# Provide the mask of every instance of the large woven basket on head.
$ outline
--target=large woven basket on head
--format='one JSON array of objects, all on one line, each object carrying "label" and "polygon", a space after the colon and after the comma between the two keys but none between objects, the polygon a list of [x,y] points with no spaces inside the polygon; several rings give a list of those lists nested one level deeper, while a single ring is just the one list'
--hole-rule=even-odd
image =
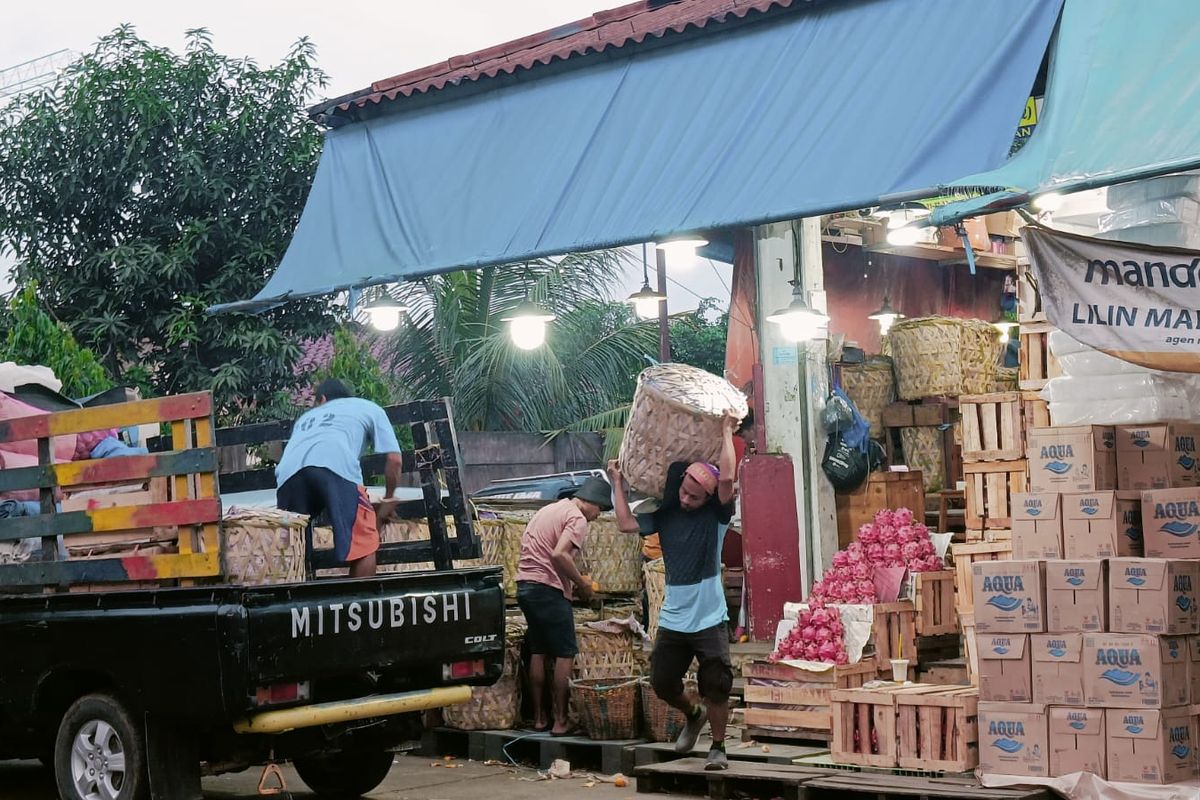
[{"label": "large woven basket on head", "polygon": [[[643,721],[643,729],[647,737],[656,742],[674,741],[683,729],[686,721],[683,713],[661,700],[654,691],[648,678],[642,678],[639,683]],[[698,685],[694,677],[689,676],[684,681],[684,692],[694,703],[698,695]]]},{"label": "large woven basket on head", "polygon": [[578,650],[574,663],[574,676],[581,679],[608,679],[639,674],[633,634],[627,632],[615,633],[597,630],[585,625],[576,625],[576,634]]},{"label": "large woven basket on head", "polygon": [[227,582],[235,584],[254,585],[300,582],[305,580],[305,532],[308,521],[308,516],[273,509],[232,510],[225,515],[222,522],[223,555]]},{"label": "large woven basket on head", "polygon": [[639,707],[640,700],[639,681],[636,676],[616,676],[611,678],[576,679],[571,681],[571,696],[589,738],[599,740],[636,739],[640,720]]},{"label": "large woven basket on head", "polygon": [[506,649],[503,675],[494,685],[486,687],[472,687],[470,700],[462,704],[444,707],[442,711],[446,726],[462,730],[504,730],[514,728],[520,719],[522,690],[521,667],[521,650],[525,628],[511,625],[506,628]]},{"label": "large woven basket on head", "polygon": [[748,408],[745,396],[724,379],[700,369],[682,364],[660,364],[646,369],[639,376],[620,450],[620,465],[628,485],[638,492],[660,498],[671,462],[701,460],[715,463],[720,455],[722,418],[727,410],[732,410],[741,418],[747,414]]},{"label": "large woven basket on head", "polygon": [[642,546],[641,537],[634,533],[627,533],[619,530],[615,517],[605,514],[589,524],[580,560],[594,582],[598,584],[601,592],[608,594],[638,594],[642,587]]},{"label": "large woven basket on head", "polygon": [[889,331],[896,374],[898,395],[903,400],[914,400],[929,397],[984,393],[991,391],[994,384],[1000,346],[997,329],[983,321],[934,316],[899,321]]},{"label": "large woven basket on head", "polygon": [[867,361],[861,364],[846,364],[841,367],[842,384],[845,391],[862,415],[870,424],[870,436],[875,439],[884,437],[883,416],[884,408],[895,400],[895,386],[893,376],[893,365],[891,359],[879,358]]},{"label": "large woven basket on head", "polygon": [[664,562],[662,558],[646,561],[643,566],[644,580],[648,603],[648,617],[647,633],[652,641],[656,639],[659,617],[665,597],[666,575]]},{"label": "large woven basket on head", "polygon": [[918,469],[922,471],[923,486],[926,493],[938,492],[945,488],[944,483],[945,467],[944,469],[943,433],[935,426],[901,428],[901,439],[905,462],[910,469]]}]

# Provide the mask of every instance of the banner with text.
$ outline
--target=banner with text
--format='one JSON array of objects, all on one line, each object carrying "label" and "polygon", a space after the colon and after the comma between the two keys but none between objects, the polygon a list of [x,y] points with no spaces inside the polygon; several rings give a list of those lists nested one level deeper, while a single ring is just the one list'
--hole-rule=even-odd
[{"label": "banner with text", "polygon": [[1129,362],[1156,369],[1200,373],[1200,252],[1104,240],[1054,231],[1038,225],[1028,225],[1022,230],[1048,321],[1082,343]]}]

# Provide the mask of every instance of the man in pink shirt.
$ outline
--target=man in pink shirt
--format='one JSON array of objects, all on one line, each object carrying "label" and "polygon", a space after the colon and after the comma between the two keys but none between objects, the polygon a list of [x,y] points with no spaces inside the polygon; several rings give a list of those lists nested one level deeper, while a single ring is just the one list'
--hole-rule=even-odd
[{"label": "man in pink shirt", "polygon": [[[568,734],[567,704],[574,657],[578,651],[571,600],[576,594],[584,601],[590,600],[593,588],[582,576],[574,560],[583,544],[589,522],[612,507],[611,488],[605,480],[591,476],[571,497],[542,508],[531,519],[523,535],[517,575],[518,603],[528,623],[526,638],[531,654],[530,673],[535,729],[561,736]],[[547,712],[545,678],[548,657],[553,662],[552,723]]]}]

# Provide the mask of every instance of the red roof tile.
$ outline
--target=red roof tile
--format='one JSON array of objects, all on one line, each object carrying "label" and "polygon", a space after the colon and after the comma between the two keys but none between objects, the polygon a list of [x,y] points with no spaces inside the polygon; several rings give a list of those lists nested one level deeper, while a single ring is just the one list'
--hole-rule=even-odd
[{"label": "red roof tile", "polygon": [[800,0],[641,0],[617,8],[598,12],[587,18],[375,82],[360,93],[333,101],[334,107],[343,111],[439,90],[449,86],[529,69],[561,60],[644,42],[649,38],[659,39],[669,34],[680,34],[689,28],[704,29],[710,24],[742,19],[751,12],[761,13],[798,4]]}]

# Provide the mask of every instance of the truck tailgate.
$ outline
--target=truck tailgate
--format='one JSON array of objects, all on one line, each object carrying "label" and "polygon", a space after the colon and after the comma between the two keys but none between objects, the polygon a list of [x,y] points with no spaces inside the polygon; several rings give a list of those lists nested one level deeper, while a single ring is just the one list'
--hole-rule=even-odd
[{"label": "truck tailgate", "polygon": [[443,665],[468,660],[485,660],[490,681],[499,676],[503,661],[504,637],[504,597],[498,567],[389,575],[366,579],[325,580],[300,584],[247,588],[243,596],[248,628],[247,673],[258,686],[280,681],[313,679],[373,671],[397,674],[410,670],[427,674],[440,671]]}]

